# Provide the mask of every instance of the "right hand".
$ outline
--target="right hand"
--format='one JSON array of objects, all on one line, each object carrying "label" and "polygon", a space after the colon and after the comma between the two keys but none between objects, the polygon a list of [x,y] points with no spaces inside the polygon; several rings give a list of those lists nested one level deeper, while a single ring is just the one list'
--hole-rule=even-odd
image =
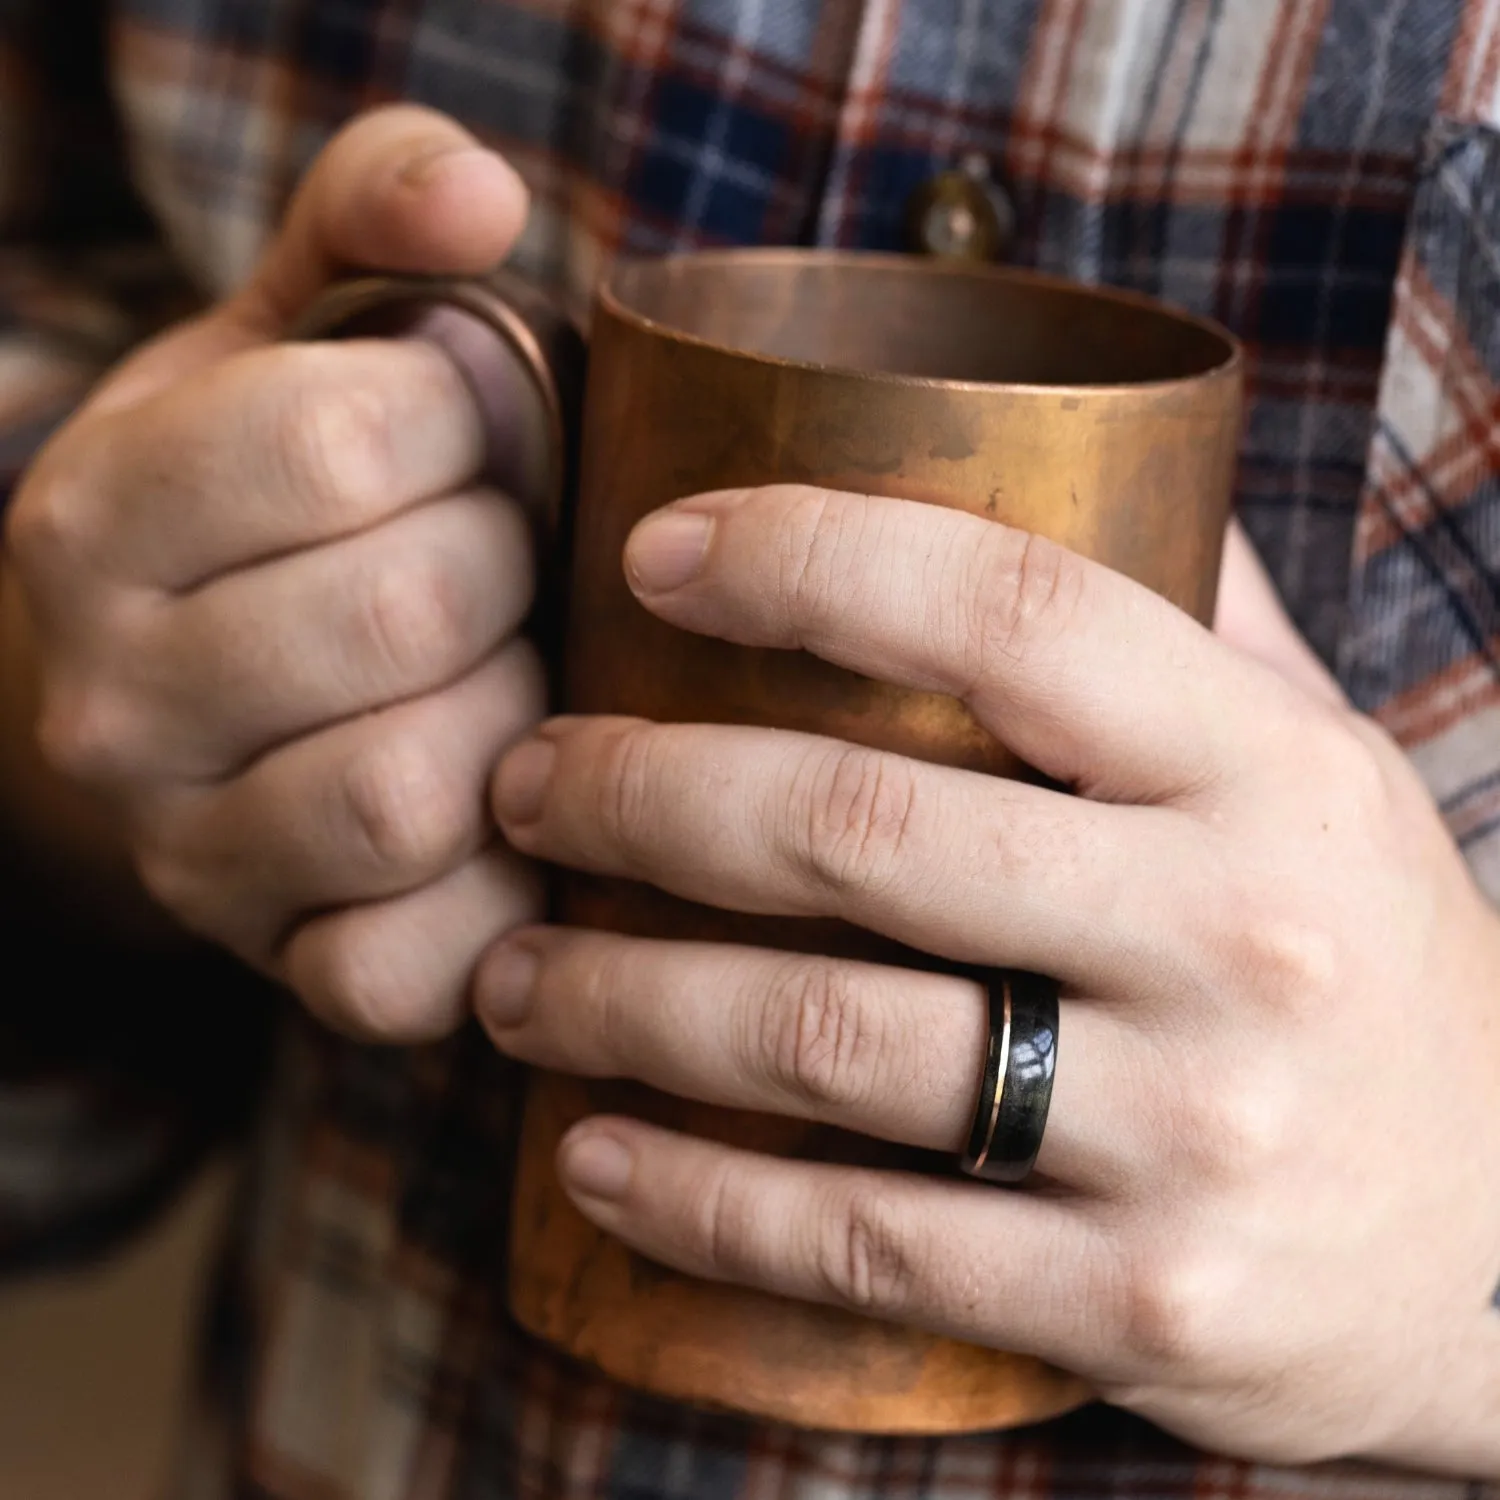
[{"label": "right hand", "polygon": [[40,691],[39,744],[52,767],[105,801],[146,887],[182,924],[291,986],[324,1019],[363,1036],[412,1041],[444,1035],[464,1017],[473,962],[499,935],[540,913],[535,872],[500,844],[486,813],[485,781],[502,752],[545,711],[544,675],[531,646],[516,636],[533,598],[532,544],[520,506],[481,485],[486,433],[462,376],[436,347],[413,340],[295,346],[279,340],[327,283],[351,267],[435,274],[479,274],[503,259],[526,217],[526,192],[512,170],[441,115],[401,106],[360,118],[329,144],[295,197],[283,230],[245,290],[122,365],[48,447],[22,486],[9,515],[7,562],[19,583]]}]

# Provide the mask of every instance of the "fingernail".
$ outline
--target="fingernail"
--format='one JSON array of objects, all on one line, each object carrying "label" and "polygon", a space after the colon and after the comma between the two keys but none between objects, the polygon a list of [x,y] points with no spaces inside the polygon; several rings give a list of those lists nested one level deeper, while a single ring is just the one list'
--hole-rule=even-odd
[{"label": "fingernail", "polygon": [[713,519],[702,515],[679,511],[668,511],[648,519],[637,528],[628,545],[626,559],[628,576],[635,591],[652,594],[669,592],[684,587],[701,572],[714,528]]},{"label": "fingernail", "polygon": [[498,1030],[514,1029],[528,1018],[532,1008],[532,998],[540,965],[537,956],[529,950],[505,943],[484,959],[477,984],[476,1003],[482,1019]]},{"label": "fingernail", "polygon": [[502,764],[497,775],[495,795],[496,810],[501,821],[516,825],[527,825],[537,822],[542,814],[556,759],[556,748],[549,740],[533,739],[512,751]]},{"label": "fingernail", "polygon": [[577,1194],[606,1202],[614,1202],[623,1197],[628,1187],[633,1168],[633,1154],[617,1137],[599,1130],[584,1128],[574,1132],[562,1145],[560,1157],[560,1167],[568,1188]]},{"label": "fingernail", "polygon": [[495,153],[475,144],[460,144],[445,146],[415,157],[403,165],[398,175],[402,183],[412,188],[423,189],[429,188],[450,174],[463,171],[468,162],[495,158]]}]

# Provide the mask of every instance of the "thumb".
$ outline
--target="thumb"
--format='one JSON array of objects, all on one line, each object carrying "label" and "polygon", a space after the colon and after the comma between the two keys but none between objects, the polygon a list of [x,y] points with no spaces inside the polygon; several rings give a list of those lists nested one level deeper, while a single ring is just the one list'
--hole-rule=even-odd
[{"label": "thumb", "polygon": [[399,105],[368,112],[348,124],[324,148],[294,195],[281,228],[244,289],[206,315],[149,343],[96,390],[88,405],[94,412],[132,406],[194,371],[249,348],[275,341],[333,280],[357,270],[430,275],[480,274],[501,263],[523,228],[528,210],[528,193],[516,171],[449,117],[419,106]]},{"label": "thumb", "polygon": [[269,337],[277,337],[333,279],[354,269],[433,275],[480,274],[503,260],[524,225],[528,204],[526,189],[513,169],[452,119],[425,108],[403,104],[365,114],[344,128],[324,149],[292,200],[284,225],[246,288],[225,310]]}]

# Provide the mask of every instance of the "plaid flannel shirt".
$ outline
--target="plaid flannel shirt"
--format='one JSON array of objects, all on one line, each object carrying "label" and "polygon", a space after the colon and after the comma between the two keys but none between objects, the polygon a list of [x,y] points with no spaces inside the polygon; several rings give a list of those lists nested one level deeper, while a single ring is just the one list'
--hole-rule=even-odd
[{"label": "plaid flannel shirt", "polygon": [[[3,221],[0,459],[14,464],[106,359],[179,304],[166,265],[211,297],[244,277],[302,171],[333,130],[360,107],[408,97],[450,112],[507,153],[533,186],[536,209],[516,262],[580,308],[612,253],[750,241],[893,248],[910,191],[967,151],[986,154],[1017,206],[1019,263],[1148,292],[1225,321],[1246,341],[1250,398],[1237,505],[1297,622],[1361,706],[1388,724],[1422,771],[1481,885],[1500,899],[1500,11],[1487,0],[87,0],[13,0],[0,11],[0,210]],[[214,1326],[219,1352],[183,1478],[183,1494],[310,1500],[427,1500],[513,1496],[601,1500],[967,1500],[971,1497],[1476,1497],[1500,1490],[1340,1466],[1296,1473],[1198,1455],[1131,1419],[1098,1408],[1031,1432],[939,1441],[830,1437],[695,1413],[630,1394],[522,1337],[506,1317],[503,1288],[516,1075],[474,1035],[404,1054],[344,1044],[294,1016],[284,1019],[234,1263]],[[92,980],[29,997],[9,970],[0,1038],[40,1008],[51,1030],[0,1088],[0,1249],[18,1260],[88,1242],[90,1215],[127,1220],[132,1197],[159,1192],[174,1138],[204,1129],[204,1097],[96,1056],[71,1094],[65,1065]],[[230,978],[197,976],[173,1018],[217,1011]],[[233,1059],[208,1025],[195,1040],[198,1076]]]}]

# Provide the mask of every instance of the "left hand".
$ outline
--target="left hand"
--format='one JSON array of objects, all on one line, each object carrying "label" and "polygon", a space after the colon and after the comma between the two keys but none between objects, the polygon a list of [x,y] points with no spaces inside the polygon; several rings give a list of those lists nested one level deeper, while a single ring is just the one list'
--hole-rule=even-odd
[{"label": "left hand", "polygon": [[[626,559],[644,605],[677,626],[757,646],[800,647],[861,674],[962,697],[979,721],[1075,796],[793,733],[610,720],[559,720],[507,755],[493,798],[505,835],[523,853],[744,911],[842,918],[963,964],[1035,970],[1063,981],[1060,1063],[1039,1169],[1046,1193],[775,1160],[616,1119],[586,1121],[565,1140],[559,1166],[582,1212],[647,1255],[692,1273],[832,1303],[1037,1356],[1085,1375],[1105,1397],[1211,1449],[1287,1463],[1351,1455],[1500,1475],[1500,921],[1476,888],[1415,772],[1377,727],[1352,712],[1279,616],[1225,621],[1234,646],[1121,576],[1010,529],[945,509],[785,487],[696,498],[642,523]],[[499,1047],[532,1063],[591,1076],[629,1076],[694,1099],[830,1122],[877,1138],[958,1152],[970,1127],[988,1026],[982,989],[969,980],[741,949],[530,929],[492,951],[476,979],[479,1010]]]}]

